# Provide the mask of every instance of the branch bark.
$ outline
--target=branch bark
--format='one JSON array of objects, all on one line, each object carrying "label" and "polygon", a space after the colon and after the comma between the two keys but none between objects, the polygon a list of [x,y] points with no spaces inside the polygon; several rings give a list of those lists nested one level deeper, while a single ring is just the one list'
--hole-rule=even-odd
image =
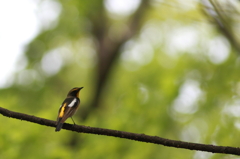
[{"label": "branch bark", "polygon": [[[74,131],[80,133],[85,133],[101,135],[110,136],[128,139],[143,142],[157,144],[170,147],[180,148],[192,150],[196,150],[215,153],[222,153],[227,154],[240,155],[240,148],[231,147],[223,146],[219,146],[203,144],[186,142],[167,139],[156,136],[151,136],[143,134],[140,134],[134,133],[108,129],[98,128],[86,126],[73,125],[65,123],[62,129],[64,129]],[[51,127],[55,127],[56,125],[56,121],[49,120],[42,118],[26,114],[11,111],[4,108],[0,107],[0,113],[4,116],[13,118],[27,121],[42,125],[43,125]]]}]

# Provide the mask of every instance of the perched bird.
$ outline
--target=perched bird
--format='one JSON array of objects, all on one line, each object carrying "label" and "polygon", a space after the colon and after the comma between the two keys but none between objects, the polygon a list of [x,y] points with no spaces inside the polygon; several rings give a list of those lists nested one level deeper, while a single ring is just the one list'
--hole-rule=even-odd
[{"label": "perched bird", "polygon": [[[79,91],[84,87],[74,87],[76,88],[72,88],[67,95],[66,99],[65,99],[60,107],[58,114],[57,121],[57,125],[55,131],[60,131],[63,125],[63,124],[67,119],[68,118],[73,116],[80,104],[79,93]],[[74,120],[73,123],[75,124]]]}]

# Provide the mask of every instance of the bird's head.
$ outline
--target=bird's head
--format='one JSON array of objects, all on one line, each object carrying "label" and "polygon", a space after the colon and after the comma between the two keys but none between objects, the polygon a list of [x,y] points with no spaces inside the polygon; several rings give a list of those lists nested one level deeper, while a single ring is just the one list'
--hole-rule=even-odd
[{"label": "bird's head", "polygon": [[84,87],[75,87],[73,88],[69,91],[69,92],[67,96],[79,97],[79,91]]}]

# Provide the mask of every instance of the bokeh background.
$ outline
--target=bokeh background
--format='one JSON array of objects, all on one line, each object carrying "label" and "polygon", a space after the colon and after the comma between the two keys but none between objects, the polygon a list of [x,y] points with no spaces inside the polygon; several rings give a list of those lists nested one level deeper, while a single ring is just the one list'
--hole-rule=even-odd
[{"label": "bokeh background", "polygon": [[[81,106],[74,118],[77,124],[159,136],[165,138],[207,144],[240,147],[240,57],[240,25],[240,2],[236,0],[108,0],[21,0],[10,0],[6,2],[0,1],[0,20],[1,24],[0,39],[0,106],[7,109],[48,119],[55,120],[60,105],[69,90],[74,87],[84,87],[80,94]],[[86,134],[80,134],[64,130],[57,133],[52,128],[0,116],[0,158],[7,159],[33,159],[61,159],[66,158],[81,159],[169,159],[177,158],[212,159],[224,158],[233,159],[240,158],[232,155],[216,154],[172,148],[111,137]],[[73,122],[68,118],[67,123]]]}]

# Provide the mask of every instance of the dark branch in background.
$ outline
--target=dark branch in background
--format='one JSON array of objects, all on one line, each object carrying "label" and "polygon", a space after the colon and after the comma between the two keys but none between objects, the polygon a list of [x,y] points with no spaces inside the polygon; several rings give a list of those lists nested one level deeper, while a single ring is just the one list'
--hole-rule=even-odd
[{"label": "dark branch in background", "polygon": [[[63,124],[63,129],[69,130],[82,133],[86,133],[93,134],[110,136],[128,139],[143,142],[157,144],[171,147],[188,149],[191,150],[196,150],[215,153],[222,153],[227,154],[240,155],[240,148],[229,147],[221,146],[207,145],[203,144],[193,143],[179,141],[166,139],[159,137],[155,136],[151,136],[143,134],[139,134],[133,133],[114,130],[84,126],[73,125],[69,124]],[[54,127],[56,126],[56,121],[49,120],[29,115],[11,111],[0,107],[0,113],[1,115],[9,117],[27,121],[47,126]],[[53,128],[52,130],[54,134],[55,133],[56,133]]]},{"label": "dark branch in background", "polygon": [[116,39],[110,38],[109,33],[110,25],[108,24],[109,20],[106,14],[106,12],[104,6],[99,10],[98,9],[98,14],[91,17],[91,20],[93,24],[93,29],[92,33],[98,44],[96,49],[98,57],[98,61],[96,69],[96,86],[92,101],[93,101],[90,105],[87,110],[84,111],[81,115],[83,119],[86,119],[90,113],[92,109],[99,107],[101,99],[101,95],[105,86],[114,64],[118,58],[120,53],[120,50],[124,44],[136,34],[142,26],[141,23],[146,12],[149,8],[149,4],[150,0],[142,0],[139,7],[138,8],[135,12],[129,19],[128,23],[126,23],[126,24],[128,28],[129,29],[123,30],[121,37]]},{"label": "dark branch in background", "polygon": [[[233,48],[235,48],[238,53],[240,53],[240,43],[235,36],[235,34],[232,27],[234,22],[233,22],[231,18],[232,18],[233,14],[238,14],[236,15],[240,16],[239,13],[236,8],[229,3],[227,6],[225,3],[223,4],[225,7],[229,7],[228,11],[229,10],[233,11],[231,12],[224,11],[227,9],[223,9],[221,4],[217,1],[209,0],[209,2],[206,1],[208,0],[202,0],[202,3],[204,7],[204,12],[210,20],[211,21],[213,21],[217,29],[228,39],[231,44]],[[211,6],[211,7],[209,6],[210,4]]]},{"label": "dark branch in background", "polygon": [[[94,89],[92,95],[91,103],[79,112],[80,114],[81,120],[86,120],[93,111],[95,109],[99,109],[102,99],[104,93],[104,89],[111,73],[114,68],[114,65],[118,59],[121,51],[122,46],[136,34],[140,30],[142,21],[144,16],[149,8],[150,0],[142,0],[139,6],[135,12],[129,17],[127,22],[124,25],[128,28],[125,30],[121,29],[120,36],[115,38],[111,38],[110,30],[112,25],[110,20],[107,14],[106,8],[104,6],[104,1],[102,0],[97,2],[97,6],[94,10],[88,17],[92,24],[92,28],[91,32],[96,44],[97,62],[93,84],[95,84]],[[80,137],[73,134],[73,136],[70,140],[70,146],[76,146],[79,141],[78,138]]]}]

